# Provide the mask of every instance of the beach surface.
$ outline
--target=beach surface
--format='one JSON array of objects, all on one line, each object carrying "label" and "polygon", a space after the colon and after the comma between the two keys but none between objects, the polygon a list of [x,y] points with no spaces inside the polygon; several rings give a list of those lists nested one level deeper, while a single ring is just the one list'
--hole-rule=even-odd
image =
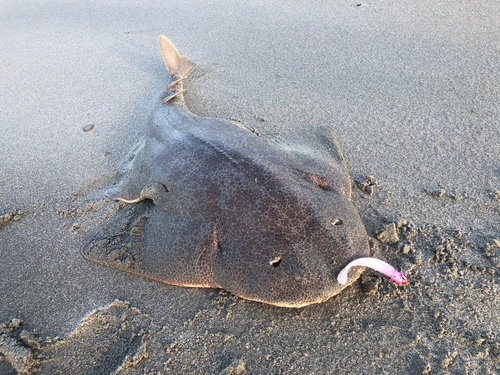
[{"label": "beach surface", "polygon": [[[494,0],[441,2],[400,0],[334,1],[150,1],[29,1],[3,1],[0,6],[0,258],[0,374],[472,374],[500,374],[500,52],[500,3]],[[387,261],[405,272],[411,285],[399,288],[374,272],[366,271],[356,283],[326,302],[294,310],[244,300],[222,290],[173,287],[95,264],[80,256],[83,240],[114,212],[118,203],[96,193],[107,183],[142,136],[154,102],[169,78],[156,42],[161,34],[168,36],[182,54],[200,65],[186,83],[185,103],[195,115],[236,120],[272,143],[283,134],[305,126],[332,126],[336,132],[353,181],[353,199],[370,237],[372,255]]]}]

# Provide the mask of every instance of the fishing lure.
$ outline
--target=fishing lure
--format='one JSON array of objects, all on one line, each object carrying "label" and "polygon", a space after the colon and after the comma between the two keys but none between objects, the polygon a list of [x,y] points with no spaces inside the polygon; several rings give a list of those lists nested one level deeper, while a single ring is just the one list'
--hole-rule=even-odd
[{"label": "fishing lure", "polygon": [[339,274],[337,278],[338,282],[343,285],[347,284],[348,276],[348,272],[351,267],[358,266],[362,266],[371,268],[377,271],[382,273],[385,277],[399,285],[408,285],[407,277],[393,267],[387,263],[381,260],[374,258],[370,258],[360,258],[353,261],[346,266]]}]

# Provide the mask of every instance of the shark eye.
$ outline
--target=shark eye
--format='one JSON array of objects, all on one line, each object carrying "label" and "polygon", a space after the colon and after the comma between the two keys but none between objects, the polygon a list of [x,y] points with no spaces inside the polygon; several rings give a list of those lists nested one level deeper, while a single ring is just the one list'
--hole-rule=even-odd
[{"label": "shark eye", "polygon": [[337,218],[335,219],[331,222],[332,227],[333,226],[338,226],[343,224],[342,220]]},{"label": "shark eye", "polygon": [[275,268],[278,267],[281,263],[282,262],[282,258],[280,256],[276,256],[278,257],[275,257],[268,262]]}]

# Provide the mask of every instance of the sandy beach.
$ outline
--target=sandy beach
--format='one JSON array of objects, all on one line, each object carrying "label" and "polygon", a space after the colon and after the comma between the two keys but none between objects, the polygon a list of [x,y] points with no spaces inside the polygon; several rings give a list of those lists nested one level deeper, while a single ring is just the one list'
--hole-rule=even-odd
[{"label": "sandy beach", "polygon": [[[450,2],[396,0],[340,1],[252,1],[232,2],[156,1],[147,3],[107,0],[82,2],[62,1],[3,1],[0,11],[0,374],[500,374],[500,4],[493,0],[474,2],[462,0]],[[368,231],[372,254],[404,271],[411,285],[399,287],[373,271],[365,271],[357,282],[326,302],[293,310],[245,300],[219,289],[184,288],[159,283],[89,262],[80,253],[84,239],[115,211],[118,203],[99,194],[143,134],[153,103],[169,79],[158,48],[158,35],[168,36],[181,53],[200,65],[185,83],[185,105],[197,116],[234,119],[273,143],[283,134],[305,126],[332,126],[336,131],[353,183],[353,201]]]}]

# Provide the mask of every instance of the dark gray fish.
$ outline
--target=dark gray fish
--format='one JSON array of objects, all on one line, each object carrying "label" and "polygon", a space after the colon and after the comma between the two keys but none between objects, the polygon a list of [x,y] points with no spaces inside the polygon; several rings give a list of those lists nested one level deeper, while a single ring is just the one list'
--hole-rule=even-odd
[{"label": "dark gray fish", "polygon": [[350,271],[346,285],[341,285],[337,280],[340,271],[353,260],[369,255],[368,238],[363,224],[351,200],[351,183],[340,150],[329,127],[300,131],[287,135],[280,144],[270,144],[235,122],[195,116],[184,106],[181,83],[195,69],[195,64],[179,54],[173,44],[164,36],[160,36],[160,49],[171,80],[156,103],[143,140],[138,147],[127,171],[121,175],[114,187],[115,196],[127,203],[88,240],[82,251],[85,257],[96,262],[168,284],[196,287],[223,288],[243,298],[286,307],[299,307],[327,300],[357,279],[364,268],[356,266]]}]

